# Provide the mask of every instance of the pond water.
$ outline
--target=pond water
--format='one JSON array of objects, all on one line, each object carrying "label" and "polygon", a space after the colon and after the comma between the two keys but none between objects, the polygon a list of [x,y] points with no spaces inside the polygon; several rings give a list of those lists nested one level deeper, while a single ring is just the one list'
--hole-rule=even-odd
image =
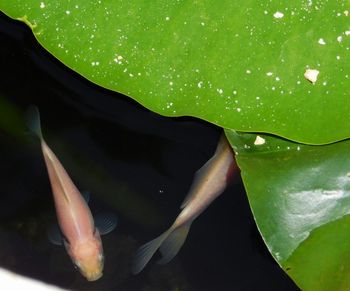
[{"label": "pond water", "polygon": [[[155,237],[169,227],[179,212],[179,207],[191,184],[194,174],[212,155],[220,134],[219,128],[194,118],[165,118],[149,111],[127,97],[101,88],[87,81],[61,64],[37,44],[29,29],[22,24],[0,15],[0,58],[2,74],[0,81],[0,173],[1,177],[0,216],[0,265],[18,273],[74,290],[298,290],[293,282],[287,277],[270,256],[255,225],[241,180],[237,179],[226,190],[192,225],[187,241],[173,261],[161,267],[153,259],[141,274],[134,276],[130,273],[130,260],[137,247]],[[102,238],[105,252],[105,267],[104,276],[96,282],[87,282],[74,268],[64,248],[50,244],[46,234],[47,228],[56,221],[50,186],[39,143],[28,131],[23,122],[24,113],[30,104],[36,104],[40,109],[43,131],[46,141],[58,157],[78,187],[91,193],[91,208],[94,213],[107,210],[118,214],[119,222],[117,229]]]}]

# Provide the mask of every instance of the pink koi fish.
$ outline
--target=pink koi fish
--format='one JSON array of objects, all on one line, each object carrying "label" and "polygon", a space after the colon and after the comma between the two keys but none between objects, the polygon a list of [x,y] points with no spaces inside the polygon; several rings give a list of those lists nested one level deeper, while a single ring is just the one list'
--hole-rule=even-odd
[{"label": "pink koi fish", "polygon": [[63,241],[67,252],[75,265],[86,279],[90,281],[94,281],[98,279],[103,275],[104,257],[102,244],[100,234],[105,234],[110,232],[116,227],[117,221],[116,216],[105,216],[99,218],[100,226],[96,227],[90,210],[86,202],[72,181],[64,168],[56,156],[46,143],[42,136],[39,111],[35,106],[29,110],[30,118],[30,128],[40,139],[43,154],[51,185],[59,227],[64,238],[60,238],[60,233],[56,233],[55,239],[50,240],[59,245]]},{"label": "pink koi fish", "polygon": [[137,250],[131,271],[135,274],[141,272],[157,250],[160,250],[162,257],[157,263],[163,264],[167,263],[177,254],[184,243],[192,223],[210,204],[214,200],[224,191],[232,174],[238,170],[234,159],[234,155],[226,138],[223,134],[218,144],[215,154],[201,169],[197,171],[194,181],[188,194],[181,206],[182,210],[170,228],[158,237],[142,246]]}]

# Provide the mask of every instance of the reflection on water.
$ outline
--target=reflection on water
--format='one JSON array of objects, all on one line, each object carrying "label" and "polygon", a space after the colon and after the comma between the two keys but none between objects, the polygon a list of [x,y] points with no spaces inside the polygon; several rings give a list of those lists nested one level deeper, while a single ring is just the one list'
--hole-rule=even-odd
[{"label": "reflection on water", "polygon": [[[189,118],[168,119],[154,114],[129,99],[93,85],[67,69],[38,46],[27,28],[2,16],[0,20],[1,62],[2,71],[7,73],[0,79],[0,113],[7,111],[0,117],[0,173],[1,177],[0,216],[0,261],[2,266],[20,273],[75,290],[296,290],[295,286],[283,273],[267,252],[257,231],[240,181],[232,184],[214,204],[195,221],[184,247],[172,262],[162,267],[152,262],[139,276],[130,275],[131,257],[137,247],[153,238],[169,226],[179,212],[179,207],[191,183],[195,171],[203,165],[213,154],[220,131],[211,125]],[[105,252],[105,267],[104,276],[96,282],[87,282],[74,268],[64,248],[50,244],[46,235],[47,227],[56,220],[49,183],[38,140],[29,134],[22,121],[24,111],[31,104],[36,104],[40,109],[44,134],[47,142],[59,158],[80,190],[89,190],[91,194],[91,207],[93,212],[108,210],[118,214],[119,222],[117,229],[102,238]]]}]

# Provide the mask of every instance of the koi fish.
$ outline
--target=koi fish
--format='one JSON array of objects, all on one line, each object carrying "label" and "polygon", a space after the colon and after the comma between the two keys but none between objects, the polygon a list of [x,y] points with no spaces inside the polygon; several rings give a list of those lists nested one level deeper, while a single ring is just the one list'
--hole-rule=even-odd
[{"label": "koi fish", "polygon": [[181,206],[182,210],[170,228],[158,237],[140,247],[137,251],[134,257],[132,267],[132,274],[140,273],[158,249],[159,249],[163,257],[157,262],[160,264],[165,264],[172,260],[179,251],[185,241],[192,223],[210,204],[214,200],[224,191],[233,173],[238,169],[234,159],[234,155],[230,146],[224,135],[222,135],[214,155],[202,168],[197,171],[194,181],[189,192]]},{"label": "koi fish", "polygon": [[29,127],[39,138],[52,189],[56,212],[59,228],[62,234],[60,238],[60,232],[55,234],[53,241],[57,244],[63,243],[67,252],[74,264],[88,281],[94,281],[98,279],[103,275],[104,259],[103,249],[100,235],[111,232],[116,226],[117,220],[115,216],[99,217],[100,225],[95,225],[93,217],[87,203],[84,199],[64,168],[56,156],[44,140],[41,129],[39,112],[37,107],[33,107],[28,110],[29,118]]}]

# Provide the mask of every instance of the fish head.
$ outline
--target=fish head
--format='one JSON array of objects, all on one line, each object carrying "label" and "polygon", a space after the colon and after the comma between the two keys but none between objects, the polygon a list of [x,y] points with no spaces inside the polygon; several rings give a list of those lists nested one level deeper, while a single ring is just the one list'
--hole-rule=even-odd
[{"label": "fish head", "polygon": [[98,230],[96,230],[93,237],[90,239],[75,243],[74,245],[70,245],[69,243],[65,244],[67,251],[71,258],[75,266],[85,278],[89,281],[95,281],[102,277],[103,273],[104,263],[104,257],[102,245],[100,237]]}]

